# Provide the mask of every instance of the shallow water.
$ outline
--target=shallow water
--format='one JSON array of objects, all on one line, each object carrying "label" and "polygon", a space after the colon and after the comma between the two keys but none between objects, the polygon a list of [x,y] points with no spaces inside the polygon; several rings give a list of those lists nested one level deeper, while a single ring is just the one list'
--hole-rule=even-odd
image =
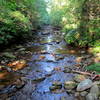
[{"label": "shallow water", "polygon": [[[70,94],[65,91],[64,90],[64,89],[61,90],[56,93],[51,92],[49,88],[52,84],[52,82],[57,81],[61,82],[63,85],[65,81],[68,81],[73,79],[74,75],[73,73],[64,73],[63,71],[65,67],[69,67],[73,69],[73,67],[76,63],[75,60],[78,55],[81,55],[81,50],[76,49],[69,46],[66,43],[63,39],[63,37],[62,33],[59,34],[54,31],[51,27],[44,27],[41,31],[36,33],[38,34],[33,35],[33,42],[32,40],[31,44],[27,44],[28,46],[26,47],[29,52],[30,50],[33,54],[31,58],[30,62],[28,62],[28,68],[23,69],[21,72],[24,73],[24,80],[26,81],[25,85],[22,89],[17,91],[16,93],[11,96],[10,95],[11,100],[75,100],[75,98],[73,94]],[[55,71],[56,68],[58,68],[58,71]]]}]

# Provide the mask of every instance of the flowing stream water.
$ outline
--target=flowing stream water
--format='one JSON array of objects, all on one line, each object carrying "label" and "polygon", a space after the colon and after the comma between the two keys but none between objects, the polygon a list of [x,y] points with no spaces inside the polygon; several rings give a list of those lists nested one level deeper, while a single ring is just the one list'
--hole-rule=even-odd
[{"label": "flowing stream water", "polygon": [[[75,69],[74,68],[75,63],[76,64],[75,60],[80,54],[81,56],[81,50],[75,49],[71,48],[73,47],[68,46],[64,40],[64,35],[58,30],[53,29],[51,26],[44,26],[43,29],[36,33],[32,38],[32,42],[28,43],[27,46],[27,50],[28,50],[32,52],[32,56],[30,61],[28,63],[28,67],[21,70],[21,71],[19,72],[23,74],[23,79],[25,82],[25,84],[20,88],[16,91],[13,90],[11,86],[6,88],[6,90],[6,91],[3,91],[4,94],[2,94],[4,97],[1,98],[3,99],[5,97],[5,93],[6,94],[10,94],[9,97],[6,98],[9,98],[4,100],[78,100],[76,99],[75,98],[74,93],[70,93],[66,92],[62,87],[62,89],[57,91],[58,92],[53,92],[50,90],[50,86],[52,86],[52,83],[56,81],[58,81],[62,83],[63,86],[64,84],[64,82],[73,80],[75,74],[71,73],[67,73],[65,72],[65,68]],[[8,92],[7,89],[9,90]],[[10,92],[11,91],[13,92]]]}]

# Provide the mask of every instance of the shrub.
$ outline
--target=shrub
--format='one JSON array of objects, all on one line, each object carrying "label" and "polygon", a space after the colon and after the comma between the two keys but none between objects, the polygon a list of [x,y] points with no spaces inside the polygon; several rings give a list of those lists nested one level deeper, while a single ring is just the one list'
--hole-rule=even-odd
[{"label": "shrub", "polygon": [[87,70],[92,71],[96,71],[99,75],[100,73],[100,63],[95,63],[91,65],[86,67]]},{"label": "shrub", "polygon": [[25,14],[23,14],[19,11],[13,11],[9,10],[6,12],[2,12],[2,14],[0,16],[0,44],[5,43],[3,44],[7,44],[9,40],[10,40],[18,36],[21,37],[23,37],[25,33],[26,34],[31,28],[31,24],[28,18],[23,15]]}]

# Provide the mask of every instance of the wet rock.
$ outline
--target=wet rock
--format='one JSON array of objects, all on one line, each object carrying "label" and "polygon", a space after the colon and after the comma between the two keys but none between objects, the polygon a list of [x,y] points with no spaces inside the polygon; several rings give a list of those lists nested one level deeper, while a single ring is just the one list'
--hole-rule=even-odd
[{"label": "wet rock", "polygon": [[86,53],[84,52],[86,51],[81,51],[82,54]]},{"label": "wet rock", "polygon": [[61,71],[61,67],[56,67],[55,66],[54,71]]},{"label": "wet rock", "polygon": [[7,100],[8,96],[8,94],[0,94],[0,100]]},{"label": "wet rock", "polygon": [[41,56],[43,55],[39,56],[39,60],[45,59],[45,56]]},{"label": "wet rock", "polygon": [[52,86],[48,89],[50,89],[50,91],[56,91],[54,90],[60,89],[63,87],[61,86]]},{"label": "wet rock", "polygon": [[79,92],[75,92],[75,97],[79,97],[80,95],[80,93]]},{"label": "wet rock", "polygon": [[38,53],[44,54],[49,53],[45,50],[42,50],[39,52]]},{"label": "wet rock", "polygon": [[67,67],[65,67],[63,71],[63,72],[68,73],[72,72],[70,71],[72,70]]},{"label": "wet rock", "polygon": [[0,70],[4,69],[6,67],[1,65],[0,66]]},{"label": "wet rock", "polygon": [[95,85],[96,85],[100,86],[100,81],[96,81],[92,84]]},{"label": "wet rock", "polygon": [[76,82],[80,82],[86,79],[84,75],[76,75],[74,78],[74,79]]},{"label": "wet rock", "polygon": [[29,80],[27,84],[24,86],[23,90],[26,95],[27,93],[27,96],[31,96],[29,95],[34,91],[36,87],[34,83],[33,82]]},{"label": "wet rock", "polygon": [[13,70],[7,66],[0,65],[0,70],[2,71],[3,70],[7,70],[5,71],[11,72]]},{"label": "wet rock", "polygon": [[84,80],[78,84],[77,89],[77,91],[83,91],[92,87],[93,83],[90,79],[86,79]]},{"label": "wet rock", "polygon": [[43,81],[45,79],[45,75],[44,77],[39,77],[34,79],[33,81],[38,82]]},{"label": "wet rock", "polygon": [[50,91],[55,91],[53,90],[59,89],[59,88],[55,86],[51,86],[50,88],[49,86]]},{"label": "wet rock", "polygon": [[24,47],[22,45],[19,45],[15,47],[19,49],[22,48]]},{"label": "wet rock", "polygon": [[17,89],[23,88],[22,87],[26,84],[24,82],[19,79],[17,79],[14,84],[14,86],[15,84]]},{"label": "wet rock", "polygon": [[62,86],[62,83],[58,81],[54,82],[51,84],[54,86]]},{"label": "wet rock", "polygon": [[63,96],[62,96],[60,100],[67,100],[67,97]]},{"label": "wet rock", "polygon": [[17,51],[25,51],[27,49],[25,48],[21,48]]},{"label": "wet rock", "polygon": [[[2,93],[3,94],[4,94],[8,96],[8,94],[13,93],[16,91],[16,86],[12,85],[7,85],[9,86],[5,86],[5,88],[1,91],[0,92],[0,97]],[[2,99],[5,100],[7,99]]]},{"label": "wet rock", "polygon": [[90,93],[93,94],[94,94],[98,97],[100,93],[100,90],[98,86],[97,85],[93,85],[90,90]]},{"label": "wet rock", "polygon": [[30,79],[35,82],[39,82],[45,80],[46,77],[45,74],[43,74],[39,72],[33,72],[28,75],[27,76],[28,79]]},{"label": "wet rock", "polygon": [[73,81],[66,81],[64,84],[64,88],[67,90],[69,90],[73,89],[78,85]]},{"label": "wet rock", "polygon": [[82,58],[87,59],[93,56],[91,55],[84,55],[85,56]]},{"label": "wet rock", "polygon": [[6,62],[2,60],[0,63],[3,64],[7,63]]},{"label": "wet rock", "polygon": [[90,93],[86,96],[86,100],[98,100],[96,95],[91,93]]},{"label": "wet rock", "polygon": [[76,60],[77,63],[80,63],[82,61],[82,57],[77,57]]},{"label": "wet rock", "polygon": [[83,97],[87,95],[89,93],[86,91],[84,91],[79,94]]},{"label": "wet rock", "polygon": [[57,56],[58,55],[55,56],[56,58],[55,57],[56,61],[64,59],[64,56]]},{"label": "wet rock", "polygon": [[[3,70],[1,71],[0,72],[0,86],[3,86],[4,84],[5,87],[15,83],[17,84],[16,82],[16,78],[17,79],[21,76],[16,75],[18,74],[14,75],[16,74],[12,72],[8,72],[7,70]],[[4,90],[6,90],[5,88]]]},{"label": "wet rock", "polygon": [[26,77],[21,77],[20,79],[25,82],[27,81]]},{"label": "wet rock", "polygon": [[2,90],[5,86],[6,85],[0,85],[0,90]]},{"label": "wet rock", "polygon": [[22,70],[21,69],[19,73],[25,75],[26,73],[26,76],[29,71],[28,67],[27,66],[26,68]]},{"label": "wet rock", "polygon": [[5,79],[9,77],[10,73],[9,71],[8,73],[8,71],[4,69],[5,70],[1,70],[0,73],[0,81]]},{"label": "wet rock", "polygon": [[53,82],[51,87],[48,88],[52,91],[53,91],[57,89],[61,89],[62,87],[62,83],[57,81],[55,82]]},{"label": "wet rock", "polygon": [[8,58],[15,59],[17,57],[12,54],[14,53],[9,52],[5,52],[4,51],[3,56]]}]

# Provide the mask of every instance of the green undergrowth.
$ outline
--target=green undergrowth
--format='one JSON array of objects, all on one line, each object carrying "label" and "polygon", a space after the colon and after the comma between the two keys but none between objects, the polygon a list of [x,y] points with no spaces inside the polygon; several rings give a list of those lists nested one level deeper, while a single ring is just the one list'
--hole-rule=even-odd
[{"label": "green undergrowth", "polygon": [[94,54],[99,53],[100,53],[100,38],[98,41],[94,42],[93,52]]},{"label": "green undergrowth", "polygon": [[2,43],[7,44],[11,39],[15,39],[14,38],[19,36],[21,37],[24,37],[31,28],[31,25],[29,20],[28,17],[24,17],[26,16],[19,11],[13,11],[9,10],[9,11],[3,13],[2,11],[2,14],[0,16],[0,44],[4,44]]},{"label": "green undergrowth", "polygon": [[97,74],[100,74],[100,63],[95,63],[86,67],[85,68],[86,70],[91,71],[96,71]]},{"label": "green undergrowth", "polygon": [[93,53],[100,53],[100,46],[98,46],[96,47],[93,48]]},{"label": "green undergrowth", "polygon": [[44,22],[46,18],[45,18],[47,15],[46,9],[46,5],[44,0],[0,0],[0,45],[4,45],[9,43],[11,41],[19,39],[21,40],[25,38],[26,38],[31,35],[31,30],[35,30],[44,23]]}]

